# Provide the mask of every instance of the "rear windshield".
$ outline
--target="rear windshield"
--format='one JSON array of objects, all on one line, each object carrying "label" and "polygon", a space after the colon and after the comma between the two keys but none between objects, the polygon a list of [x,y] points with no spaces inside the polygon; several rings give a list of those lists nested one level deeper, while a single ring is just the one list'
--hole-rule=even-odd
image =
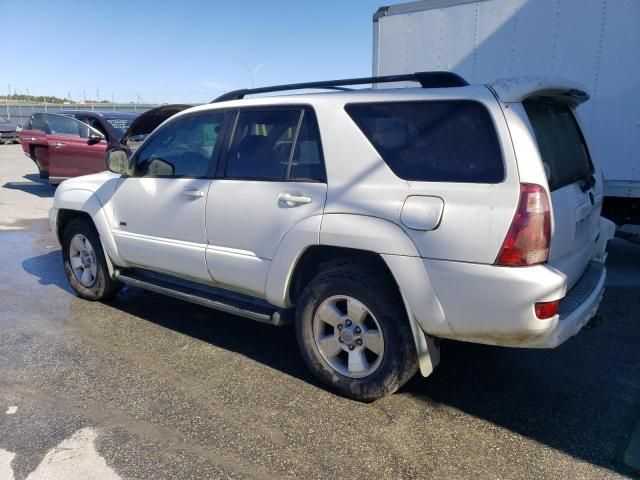
[{"label": "rear windshield", "polygon": [[548,178],[550,190],[555,190],[580,180],[589,178],[594,171],[584,139],[574,116],[569,107],[561,103],[538,101],[525,101],[524,106],[535,134],[538,145]]},{"label": "rear windshield", "polygon": [[461,100],[449,101],[438,101],[367,103],[349,104],[344,108],[393,172],[402,179],[417,181],[449,182],[498,183],[504,179],[504,166],[500,147],[492,120],[486,108],[478,102]]},{"label": "rear windshield", "polygon": [[130,126],[133,120],[124,118],[107,118],[106,120],[113,129],[116,135],[118,140],[121,140],[124,135]]}]

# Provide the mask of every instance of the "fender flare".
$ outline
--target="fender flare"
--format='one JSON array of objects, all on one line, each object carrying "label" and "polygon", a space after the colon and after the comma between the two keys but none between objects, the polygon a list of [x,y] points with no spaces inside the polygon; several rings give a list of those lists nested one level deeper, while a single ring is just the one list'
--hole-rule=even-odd
[{"label": "fender flare", "polygon": [[98,232],[102,245],[110,270],[114,269],[112,263],[125,266],[128,264],[120,256],[106,215],[104,211],[104,207],[93,191],[85,189],[66,189],[56,196],[55,207],[59,210],[66,210],[83,212],[89,215],[92,219],[95,227]]}]

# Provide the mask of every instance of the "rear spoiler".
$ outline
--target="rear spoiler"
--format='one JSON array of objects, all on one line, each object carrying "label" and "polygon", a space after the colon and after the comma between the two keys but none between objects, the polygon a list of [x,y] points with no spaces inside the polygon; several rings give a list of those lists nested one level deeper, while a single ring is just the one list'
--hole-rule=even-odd
[{"label": "rear spoiler", "polygon": [[587,101],[590,97],[585,86],[578,82],[568,80],[553,78],[531,76],[514,78],[502,79],[488,85],[500,101],[507,103],[518,103],[528,98],[538,96],[551,97],[564,102],[577,106]]}]

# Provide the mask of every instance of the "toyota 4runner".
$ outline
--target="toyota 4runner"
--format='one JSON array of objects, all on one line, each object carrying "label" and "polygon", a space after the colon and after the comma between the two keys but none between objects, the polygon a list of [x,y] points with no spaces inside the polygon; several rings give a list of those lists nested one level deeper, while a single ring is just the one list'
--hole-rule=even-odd
[{"label": "toyota 4runner", "polygon": [[[604,178],[591,157],[574,109],[589,98],[583,87],[573,82],[538,78],[504,80],[488,85],[471,85],[449,72],[423,72],[414,74],[279,86],[229,92],[210,104],[186,109],[163,121],[131,156],[126,149],[110,149],[105,158],[109,171],[62,182],[56,193],[49,221],[62,246],[65,273],[73,289],[85,300],[102,300],[115,295],[124,283],[274,325],[294,321],[302,357],[313,373],[330,388],[349,397],[369,402],[398,389],[419,370],[427,377],[439,362],[439,338],[513,347],[554,348],[578,332],[595,314],[604,292],[606,242],[613,234],[613,224],[600,216]],[[376,87],[399,81],[420,83],[420,88],[380,88],[349,90],[344,86],[371,83]],[[248,95],[309,88],[341,91],[243,98]]]}]

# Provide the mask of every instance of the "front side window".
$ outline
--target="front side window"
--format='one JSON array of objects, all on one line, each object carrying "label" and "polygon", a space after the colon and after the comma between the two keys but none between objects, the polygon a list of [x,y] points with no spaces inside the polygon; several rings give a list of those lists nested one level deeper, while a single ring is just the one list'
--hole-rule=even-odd
[{"label": "front side window", "polygon": [[290,179],[302,181],[324,181],[324,170],[317,127],[313,113],[301,109],[258,110],[239,111],[233,137],[227,157],[226,169],[224,173],[226,178],[269,180],[283,180]]},{"label": "front side window", "polygon": [[66,115],[50,114],[43,114],[44,127],[44,131],[51,134],[82,138],[88,138],[89,134],[89,129],[88,125]]},{"label": "front side window", "polygon": [[137,173],[141,176],[180,177],[209,177],[215,145],[218,139],[218,134],[224,119],[224,113],[204,113],[181,118],[163,127],[150,138],[138,155],[137,164]]},{"label": "front side window", "polygon": [[500,147],[494,125],[486,108],[476,101],[453,100],[439,101],[422,101],[349,104],[344,108],[395,175],[405,180],[416,181],[476,183],[500,183],[504,177],[504,166]]}]

